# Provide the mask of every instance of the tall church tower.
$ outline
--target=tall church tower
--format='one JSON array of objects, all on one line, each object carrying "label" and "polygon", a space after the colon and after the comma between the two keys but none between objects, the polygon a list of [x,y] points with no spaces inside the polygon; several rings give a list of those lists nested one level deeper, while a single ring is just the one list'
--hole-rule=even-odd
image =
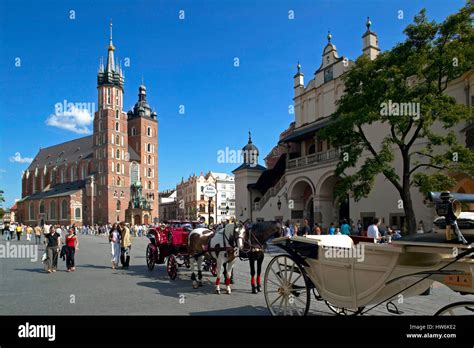
[{"label": "tall church tower", "polygon": [[110,23],[110,39],[105,67],[101,60],[97,79],[98,101],[98,109],[95,113],[93,131],[94,150],[96,198],[94,202],[94,221],[99,224],[111,222],[125,221],[125,211],[130,198],[129,158],[126,115],[123,111],[124,75],[121,68],[115,59],[114,54],[115,48],[112,41],[112,23]]},{"label": "tall church tower", "polygon": [[140,163],[132,162],[132,185],[140,184],[142,191],[142,195],[150,204],[150,217],[143,213],[143,223],[153,223],[155,218],[158,218],[158,206],[159,202],[158,193],[158,128],[157,113],[153,111],[147,101],[146,92],[146,88],[143,83],[139,87],[138,100],[132,110],[127,112],[129,142],[130,146],[138,155]]}]

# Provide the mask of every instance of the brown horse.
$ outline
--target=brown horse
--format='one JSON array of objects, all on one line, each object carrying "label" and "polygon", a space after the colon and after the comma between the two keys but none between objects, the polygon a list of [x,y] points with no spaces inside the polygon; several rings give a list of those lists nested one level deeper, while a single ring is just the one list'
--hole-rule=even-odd
[{"label": "brown horse", "polygon": [[[231,294],[230,279],[233,266],[237,259],[239,252],[243,245],[244,228],[241,225],[229,224],[223,228],[214,232],[205,228],[198,228],[193,230],[190,234],[188,240],[188,251],[191,263],[191,267],[192,273],[191,278],[193,281],[193,288],[197,288],[198,286],[202,286],[202,262],[204,256],[209,256],[215,259],[217,264],[216,293],[220,295],[220,279],[223,269],[224,262],[227,264],[225,278],[226,290],[227,294]],[[194,272],[196,262],[198,267],[198,281]]]},{"label": "brown horse", "polygon": [[[240,257],[248,258],[250,267],[252,293],[255,294],[261,291],[261,278],[260,278],[263,260],[264,260],[264,250],[266,246],[266,242],[273,237],[279,237],[283,235],[283,227],[281,223],[277,221],[270,221],[268,222],[263,222],[254,224],[246,228],[246,232],[244,234],[244,246],[240,253]],[[257,268],[255,271],[255,262],[257,264]],[[257,276],[255,282],[255,275]]]}]

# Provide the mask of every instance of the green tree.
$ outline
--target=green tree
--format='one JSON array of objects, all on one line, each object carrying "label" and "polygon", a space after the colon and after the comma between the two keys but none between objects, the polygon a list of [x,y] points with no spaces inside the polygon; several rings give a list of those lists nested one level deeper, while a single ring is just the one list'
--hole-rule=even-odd
[{"label": "green tree", "polygon": [[[383,52],[373,61],[364,55],[357,59],[356,64],[343,78],[345,85],[345,93],[338,102],[337,110],[331,117],[331,124],[318,134],[342,150],[343,154],[335,172],[341,179],[336,187],[336,197],[342,197],[350,192],[356,201],[368,196],[373,188],[376,177],[381,173],[396,188],[402,201],[409,233],[416,231],[416,221],[410,189],[417,186],[424,193],[433,190],[447,190],[455,184],[452,174],[465,173],[474,177],[474,153],[458,141],[459,124],[474,120],[472,110],[444,93],[449,83],[472,69],[474,58],[474,30],[471,25],[473,3],[467,3],[463,8],[440,23],[428,20],[424,9],[416,15],[412,24],[408,25],[404,31],[407,39],[390,50]],[[395,103],[415,103],[420,106],[418,115],[392,116],[384,114],[388,101]],[[367,129],[376,125],[382,141],[376,144],[369,139]],[[402,168],[397,172],[394,163],[395,157],[402,160]]]},{"label": "green tree", "polygon": [[193,220],[197,220],[197,209],[198,208],[194,207],[192,209],[191,207],[190,214],[190,220],[195,221]]}]

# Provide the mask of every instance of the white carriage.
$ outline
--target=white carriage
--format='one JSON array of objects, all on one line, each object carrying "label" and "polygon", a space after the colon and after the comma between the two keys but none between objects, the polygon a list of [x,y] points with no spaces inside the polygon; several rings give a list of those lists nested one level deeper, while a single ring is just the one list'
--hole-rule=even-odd
[{"label": "white carriage", "polygon": [[[323,235],[300,237],[283,237],[274,239],[273,243],[287,252],[273,258],[266,269],[264,283],[264,293],[268,308],[272,315],[306,315],[309,309],[312,291],[317,300],[324,301],[334,313],[347,315],[362,314],[382,303],[389,303],[400,295],[407,297],[420,295],[429,289],[434,281],[441,282],[453,290],[462,294],[474,294],[472,278],[474,271],[474,241],[470,239],[470,244],[461,244],[451,241],[446,243],[444,233],[431,233],[423,235],[414,235],[406,239],[380,244],[366,237],[338,235],[334,236]],[[472,314],[474,310],[473,300],[450,304],[435,314],[453,313],[457,309],[463,314]]]}]

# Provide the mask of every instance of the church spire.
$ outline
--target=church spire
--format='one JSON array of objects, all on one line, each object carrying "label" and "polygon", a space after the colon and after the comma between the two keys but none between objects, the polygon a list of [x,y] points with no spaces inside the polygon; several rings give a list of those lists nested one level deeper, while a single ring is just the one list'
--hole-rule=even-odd
[{"label": "church spire", "polygon": [[112,32],[113,27],[112,20],[110,22],[110,37],[109,48],[112,47],[113,49],[113,40],[112,42],[113,30]]},{"label": "church spire", "polygon": [[110,21],[109,28],[110,32],[107,59],[105,63],[105,69],[102,61],[99,68],[98,79],[98,85],[115,85],[123,88],[124,78],[124,74],[122,70],[121,64],[119,64],[119,60],[115,58],[114,54],[115,48],[113,44],[113,26],[112,21]]},{"label": "church spire", "polygon": [[106,72],[108,73],[112,73],[115,71],[114,52],[115,48],[112,41],[112,27],[113,25],[111,20],[110,25],[110,40],[108,50],[108,55],[107,59]]}]

